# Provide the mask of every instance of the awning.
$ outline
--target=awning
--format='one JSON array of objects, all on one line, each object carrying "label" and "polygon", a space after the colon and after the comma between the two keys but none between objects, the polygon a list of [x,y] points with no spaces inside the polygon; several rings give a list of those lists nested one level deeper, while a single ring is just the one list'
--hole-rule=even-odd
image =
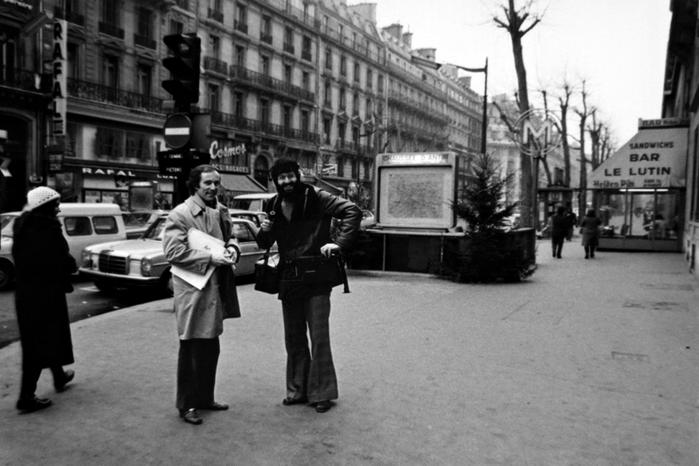
[{"label": "awning", "polygon": [[221,184],[226,190],[244,193],[250,193],[267,192],[267,190],[250,176],[245,174],[220,173],[221,177]]},{"label": "awning", "polygon": [[661,188],[684,187],[686,183],[686,168],[688,127],[683,127],[664,128],[643,128],[613,155],[594,170],[587,185],[592,189]]}]

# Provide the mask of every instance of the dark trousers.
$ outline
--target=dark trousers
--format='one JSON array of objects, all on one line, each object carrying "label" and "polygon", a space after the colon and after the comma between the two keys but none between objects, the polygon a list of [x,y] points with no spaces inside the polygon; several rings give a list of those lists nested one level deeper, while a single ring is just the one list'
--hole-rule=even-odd
[{"label": "dark trousers", "polygon": [[585,257],[593,257],[594,259],[596,246],[592,245],[586,245],[588,246],[584,246],[585,252]]},{"label": "dark trousers", "polygon": [[177,371],[177,385],[176,406],[181,412],[194,408],[204,408],[214,403],[214,390],[217,364],[220,351],[220,345],[218,337],[211,339],[200,339],[180,340]]},{"label": "dark trousers", "polygon": [[[282,300],[287,361],[286,381],[287,387],[287,397],[296,398],[307,397],[310,403],[338,398],[337,380],[331,352],[329,330],[330,298],[329,293],[298,300]],[[307,331],[310,335],[311,344],[309,350]]]},{"label": "dark trousers", "polygon": [[[23,360],[22,365],[22,374],[19,400],[30,400],[34,398],[37,385],[43,367],[34,364],[30,362]],[[66,376],[62,366],[58,365],[56,366],[51,366],[50,369],[52,373],[54,381],[54,385],[60,384]]]},{"label": "dark trousers", "polygon": [[552,249],[553,257],[557,257],[560,258],[561,256],[563,245],[565,240],[565,236],[552,236]]}]

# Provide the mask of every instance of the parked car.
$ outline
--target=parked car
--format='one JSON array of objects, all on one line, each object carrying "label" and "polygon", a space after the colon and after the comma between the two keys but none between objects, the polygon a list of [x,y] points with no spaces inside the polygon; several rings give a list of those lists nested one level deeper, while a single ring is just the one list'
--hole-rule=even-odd
[{"label": "parked car", "polygon": [[[97,244],[84,249],[80,272],[94,281],[96,287],[102,291],[108,292],[118,288],[152,287],[172,293],[172,287],[169,264],[165,257],[162,244],[166,215],[161,215],[149,228],[141,238],[122,241]],[[249,220],[233,218],[233,233],[237,239],[241,250],[241,256],[235,272],[240,276],[254,274],[254,264],[265,252],[256,245],[257,227]]]},{"label": "parked car", "polygon": [[127,239],[131,239],[138,238],[143,235],[150,225],[157,219],[164,214],[167,214],[167,211],[159,210],[142,210],[138,211],[123,212],[122,215],[125,224]]},{"label": "parked car", "polygon": [[[106,241],[123,240],[127,238],[123,219],[119,208],[116,204],[86,203],[61,203],[58,218],[69,247],[70,253],[79,265],[82,251],[86,246]],[[1,213],[0,270],[0,289],[7,288],[12,282],[14,278],[14,261],[11,254],[13,239],[13,228],[14,220],[22,214],[18,212]]]},{"label": "parked car", "polygon": [[236,209],[229,209],[229,213],[232,217],[236,218],[240,218],[248,220],[254,223],[257,228],[261,227],[261,222],[267,218],[267,214],[264,212]]},{"label": "parked car", "polygon": [[246,194],[238,195],[233,198],[233,203],[232,207],[236,209],[255,211],[259,212],[264,211],[268,201],[276,195],[276,193],[252,193],[250,194]]}]

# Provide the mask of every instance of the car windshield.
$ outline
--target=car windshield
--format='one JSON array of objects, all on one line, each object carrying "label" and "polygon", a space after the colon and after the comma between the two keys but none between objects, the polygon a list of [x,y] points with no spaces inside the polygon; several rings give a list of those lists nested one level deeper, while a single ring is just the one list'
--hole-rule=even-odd
[{"label": "car windshield", "polygon": [[13,228],[14,220],[19,216],[15,215],[0,214],[0,236],[13,237]]},{"label": "car windshield", "polygon": [[166,218],[167,217],[160,217],[149,226],[148,230],[144,234],[142,238],[157,240],[162,240]]}]

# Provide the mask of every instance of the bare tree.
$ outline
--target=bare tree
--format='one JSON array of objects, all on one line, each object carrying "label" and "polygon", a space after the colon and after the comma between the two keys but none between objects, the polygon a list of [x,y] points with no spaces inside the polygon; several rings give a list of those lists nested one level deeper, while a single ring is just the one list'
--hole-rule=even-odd
[{"label": "bare tree", "polygon": [[[522,38],[541,21],[543,15],[532,13],[533,0],[527,1],[519,10],[515,6],[515,0],[507,0],[507,4],[501,4],[502,16],[494,15],[493,20],[496,26],[505,29],[510,35],[513,51],[514,61],[518,84],[517,98],[519,102],[520,115],[526,112],[530,109],[529,104],[526,71],[523,56]],[[536,226],[535,210],[536,206],[536,199],[533,199],[532,186],[533,181],[531,159],[525,152],[521,150],[520,154],[521,182],[521,194],[522,222],[524,226]]]},{"label": "bare tree", "polygon": [[564,184],[567,188],[571,186],[571,168],[570,147],[568,139],[567,117],[570,99],[572,92],[572,86],[566,81],[563,82],[563,95],[558,98],[561,115],[560,117],[561,123],[560,131],[562,139],[564,166]]},{"label": "bare tree", "polygon": [[580,166],[580,176],[578,206],[580,215],[583,215],[586,209],[587,201],[586,203],[587,195],[586,191],[587,187],[587,161],[585,151],[585,142],[586,122],[590,112],[587,106],[587,93],[585,80],[583,80],[581,94],[581,104],[582,108],[576,108],[575,111],[579,118],[579,135],[580,139],[579,144]]}]

